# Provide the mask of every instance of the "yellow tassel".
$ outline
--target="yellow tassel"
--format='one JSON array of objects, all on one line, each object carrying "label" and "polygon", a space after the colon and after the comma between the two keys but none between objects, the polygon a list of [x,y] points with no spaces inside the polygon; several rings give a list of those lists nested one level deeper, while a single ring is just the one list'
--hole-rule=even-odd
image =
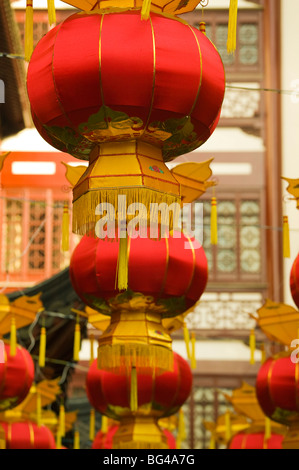
[{"label": "yellow tassel", "polygon": [[210,220],[211,228],[211,244],[213,245],[217,245],[218,241],[217,224],[217,201],[216,197],[212,197],[211,202],[211,222]]},{"label": "yellow tassel", "polygon": [[214,449],[212,450],[216,449],[216,443],[214,431],[211,435],[210,443],[209,448],[210,449]]},{"label": "yellow tassel", "polygon": [[40,338],[39,357],[39,366],[44,368],[45,364],[46,344],[46,331],[45,327],[42,327],[41,329]]},{"label": "yellow tassel", "polygon": [[251,330],[249,339],[250,355],[250,364],[255,364],[255,360],[254,356],[256,344],[255,339],[255,335],[254,330]]},{"label": "yellow tassel", "polygon": [[191,364],[190,364],[192,369],[196,369],[196,357],[195,350],[196,340],[194,332],[193,334],[192,332],[191,337],[192,350],[191,353]]},{"label": "yellow tassel", "polygon": [[16,354],[16,347],[17,343],[16,332],[16,323],[14,315],[12,315],[11,319],[10,338],[10,356],[14,357]]},{"label": "yellow tassel", "polygon": [[117,269],[118,289],[121,290],[127,290],[128,286],[128,249],[127,240],[128,242],[127,236],[123,238],[119,238],[119,243],[118,264]]},{"label": "yellow tassel", "polygon": [[266,440],[271,438],[271,422],[269,418],[267,416],[265,419],[265,438]]},{"label": "yellow tassel", "polygon": [[288,216],[283,216],[283,257],[286,258],[290,258],[290,244],[289,231],[289,227]]},{"label": "yellow tassel", "polygon": [[261,364],[265,364],[264,363],[266,360],[266,353],[264,344],[262,345],[261,346]]},{"label": "yellow tassel", "polygon": [[137,411],[138,407],[138,393],[137,378],[137,374],[136,367],[132,366],[131,371],[131,380],[130,399],[130,408],[132,412]]},{"label": "yellow tassel", "polygon": [[229,442],[231,438],[232,434],[231,431],[231,426],[230,413],[228,409],[225,414],[225,436],[226,442]]},{"label": "yellow tassel", "polygon": [[92,408],[90,411],[90,416],[89,437],[90,441],[93,441],[95,437],[95,410]]},{"label": "yellow tassel", "polygon": [[74,339],[73,358],[74,361],[79,361],[79,355],[81,339],[81,332],[79,322],[77,317],[75,328]]},{"label": "yellow tassel", "polygon": [[40,427],[42,423],[42,411],[41,400],[41,396],[39,391],[37,391],[36,400],[37,400],[36,403],[37,422],[37,425]]},{"label": "yellow tassel", "polygon": [[58,430],[56,434],[56,449],[61,449],[61,436],[59,430]]},{"label": "yellow tassel", "polygon": [[54,0],[47,0],[48,6],[48,18],[50,26],[56,23],[56,14]]},{"label": "yellow tassel", "polygon": [[91,365],[93,363],[94,359],[94,335],[90,335],[90,360],[89,364]]},{"label": "yellow tassel", "polygon": [[199,25],[199,29],[205,36],[206,34],[206,24],[203,20],[202,23],[201,21]]},{"label": "yellow tassel", "polygon": [[76,430],[74,433],[74,442],[73,449],[80,449],[80,436],[79,431]]},{"label": "yellow tassel", "polygon": [[25,61],[29,62],[33,51],[33,0],[27,0],[26,6],[26,10],[25,31]]},{"label": "yellow tassel", "polygon": [[106,434],[108,430],[108,418],[106,416],[102,416],[101,427],[101,429],[102,433]]},{"label": "yellow tassel", "polygon": [[236,48],[237,23],[238,1],[239,0],[230,0],[229,13],[228,29],[227,48],[227,52],[230,54],[235,52]]},{"label": "yellow tassel", "polygon": [[184,324],[183,331],[185,344],[186,346],[187,357],[191,360],[190,347],[189,342],[190,344],[190,337],[188,328],[187,327],[185,322]]},{"label": "yellow tassel", "polygon": [[151,5],[151,0],[143,0],[141,12],[141,19],[143,20],[147,20],[149,18]]},{"label": "yellow tassel", "polygon": [[68,205],[66,202],[64,205],[62,223],[62,251],[68,251],[69,249],[69,210]]},{"label": "yellow tassel", "polygon": [[63,404],[60,404],[59,417],[59,432],[62,438],[63,437],[65,436],[65,408]]},{"label": "yellow tassel", "polygon": [[180,449],[182,441],[184,441],[186,438],[186,432],[184,414],[182,407],[179,412],[178,427],[178,432],[176,442],[176,446],[179,450]]}]

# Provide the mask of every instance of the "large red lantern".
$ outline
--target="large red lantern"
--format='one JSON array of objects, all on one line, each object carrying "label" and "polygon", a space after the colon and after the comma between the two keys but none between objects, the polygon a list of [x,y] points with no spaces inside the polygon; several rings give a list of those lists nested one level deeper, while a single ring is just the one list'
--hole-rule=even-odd
[{"label": "large red lantern", "polygon": [[165,162],[197,148],[207,140],[217,125],[225,90],[224,68],[219,53],[204,33],[189,25],[179,18],[151,12],[148,20],[143,21],[139,9],[108,13],[84,12],[73,15],[47,33],[39,42],[34,51],[28,69],[28,91],[34,122],[41,135],[53,146],[81,159],[89,160],[90,165],[73,189],[73,230],[82,234],[94,229],[96,207],[102,202],[109,202],[117,208],[117,194],[126,195],[128,205],[135,202],[142,203],[149,209],[152,202],[180,202],[180,187],[177,180],[166,167]]},{"label": "large red lantern", "polygon": [[283,435],[277,434],[272,433],[270,438],[266,439],[264,432],[254,433],[250,433],[242,432],[235,435],[231,440],[229,445],[229,449],[282,449],[282,444],[284,437]]},{"label": "large red lantern", "polygon": [[98,369],[96,360],[91,364],[86,381],[86,392],[91,405],[97,410],[110,418],[120,420],[120,425],[113,437],[113,448],[170,448],[171,442],[168,435],[158,426],[158,419],[164,416],[170,416],[176,413],[189,396],[192,385],[192,374],[188,364],[179,354],[173,353],[174,359],[174,369],[156,376],[155,371],[150,376],[137,372],[137,407],[132,414],[131,405],[132,382],[126,374],[115,374]]},{"label": "large red lantern", "polygon": [[291,294],[293,298],[295,305],[296,303],[297,308],[299,308],[299,253],[293,263],[290,274],[290,286]]},{"label": "large red lantern", "polygon": [[274,357],[269,358],[261,367],[258,374],[256,384],[256,392],[259,403],[265,415],[275,421],[288,426],[288,430],[283,441],[283,448],[299,448],[299,405],[298,364],[297,359],[293,357],[291,352],[286,353],[282,353]]},{"label": "large red lantern", "polygon": [[34,363],[31,356],[26,349],[18,345],[17,344],[16,353],[13,357],[10,354],[10,345],[6,343],[4,345],[4,363],[0,363],[0,411],[4,411],[8,409],[13,408],[22,402],[27,395],[33,382],[34,376]]},{"label": "large red lantern", "polygon": [[26,421],[22,422],[11,422],[13,423],[0,422],[0,426],[5,430],[6,449],[56,449],[56,446],[54,437],[50,430],[44,425],[39,426],[33,422]]},{"label": "large red lantern", "polygon": [[203,248],[195,245],[195,241],[178,232],[178,238],[172,236],[158,240],[147,238],[128,238],[128,290],[120,293],[117,288],[116,277],[119,241],[110,241],[84,236],[74,251],[70,265],[70,276],[74,289],[86,304],[104,314],[111,316],[111,323],[98,340],[99,345],[98,364],[100,369],[115,371],[122,369],[128,370],[131,366],[142,367],[151,373],[151,367],[157,367],[164,371],[172,368],[171,338],[162,324],[162,318],[177,316],[193,306],[203,293],[207,280],[207,261]]},{"label": "large red lantern", "polygon": [[[190,394],[192,385],[192,374],[189,364],[179,355],[173,352],[174,362],[174,366],[172,371],[165,372],[159,375],[142,375],[137,369],[137,379],[138,409],[134,415],[147,416],[149,413],[157,418],[165,416],[170,416],[178,411]],[[86,393],[91,404],[97,411],[114,419],[131,415],[130,404],[130,398],[131,384],[129,378],[126,374],[116,374],[98,369],[96,359],[91,365],[87,374],[86,387]]]}]

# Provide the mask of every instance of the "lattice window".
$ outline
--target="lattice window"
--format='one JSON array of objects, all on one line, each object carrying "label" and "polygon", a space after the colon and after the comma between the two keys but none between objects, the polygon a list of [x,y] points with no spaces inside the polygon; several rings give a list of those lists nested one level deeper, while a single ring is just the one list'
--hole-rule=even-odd
[{"label": "lattice window", "polygon": [[218,416],[224,414],[227,409],[232,409],[231,405],[226,400],[222,394],[225,393],[231,395],[232,391],[231,389],[199,387],[193,386],[192,395],[189,399],[183,406],[184,416],[185,420],[186,438],[182,443],[181,448],[184,449],[209,449],[210,441],[210,432],[205,429],[204,423],[205,421],[216,422]]},{"label": "lattice window", "polygon": [[3,220],[2,231],[2,265],[1,267],[3,272],[17,273],[21,271],[22,259],[21,261],[22,249],[22,222],[23,202],[12,199],[6,202]]},{"label": "lattice window", "polygon": [[28,244],[30,241],[30,245],[28,253],[28,271],[36,271],[45,269],[46,234],[45,230],[46,215],[46,211],[45,204],[40,201],[38,202],[30,202],[29,209],[29,225]]},{"label": "lattice window", "polygon": [[261,204],[259,199],[238,197],[229,199],[222,199],[218,201],[218,242],[217,246],[212,246],[210,242],[210,218],[211,208],[210,201],[204,201],[203,206],[204,214],[203,218],[204,230],[203,244],[208,261],[209,267],[209,279],[214,281],[219,280],[233,279],[237,281],[252,280],[259,280],[262,276],[262,254],[261,231]]}]

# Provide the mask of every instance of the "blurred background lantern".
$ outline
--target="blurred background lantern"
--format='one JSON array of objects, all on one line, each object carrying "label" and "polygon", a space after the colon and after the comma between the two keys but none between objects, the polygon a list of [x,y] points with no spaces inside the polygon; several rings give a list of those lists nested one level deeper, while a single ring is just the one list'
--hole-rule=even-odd
[{"label": "blurred background lantern", "polygon": [[28,71],[28,93],[35,125],[45,140],[55,147],[81,159],[89,160],[89,166],[73,189],[73,231],[84,234],[94,229],[96,220],[95,210],[98,203],[111,203],[118,211],[118,194],[125,195],[127,205],[135,202],[145,204],[149,214],[150,202],[169,203],[181,201],[178,181],[166,166],[165,162],[197,148],[208,139],[218,123],[225,87],[224,67],[217,50],[204,34],[178,18],[151,13],[147,22],[141,20],[140,10],[104,13],[86,12],[73,15],[47,33],[39,42],[32,55]]},{"label": "blurred background lantern", "polygon": [[50,430],[44,425],[39,426],[33,422],[27,421],[22,422],[14,422],[12,423],[0,422],[0,428],[2,427],[5,433],[6,449],[56,449],[56,446],[54,437]]},{"label": "blurred background lantern", "polygon": [[293,262],[290,274],[290,287],[291,293],[293,300],[297,307],[298,309],[299,307],[299,253]]},{"label": "blurred background lantern", "polygon": [[16,347],[16,354],[11,357],[10,350],[10,345],[5,341],[4,348],[4,363],[0,363],[0,412],[15,407],[23,401],[27,395],[33,382],[34,376],[34,363],[28,351],[24,348],[18,345]]},{"label": "blurred background lantern", "polygon": [[265,432],[255,433],[245,432],[241,432],[233,436],[229,445],[229,449],[282,449],[282,442],[285,436],[278,434],[272,433],[270,438],[268,439],[265,438]]},{"label": "blurred background lantern", "polygon": [[132,414],[132,383],[126,374],[116,374],[98,369],[96,360],[91,364],[86,381],[86,392],[92,407],[104,415],[120,421],[120,425],[113,438],[113,448],[146,448],[168,448],[167,433],[163,433],[162,428],[158,423],[158,419],[165,416],[170,416],[176,413],[187,399],[190,393],[192,385],[192,374],[188,364],[179,354],[173,353],[174,359],[174,370],[157,375],[154,370],[152,375],[143,375],[137,369],[136,406]]},{"label": "blurred background lantern", "polygon": [[272,420],[282,424],[288,427],[285,437],[282,444],[284,449],[299,448],[299,403],[298,398],[299,394],[298,383],[298,362],[291,360],[291,351],[284,351],[269,359],[262,365],[257,375],[256,388],[257,397],[260,405],[264,413]]},{"label": "blurred background lantern", "polygon": [[70,266],[70,276],[74,289],[85,303],[103,314],[111,316],[111,322],[98,340],[99,344],[98,354],[99,368],[114,371],[133,366],[147,368],[152,367],[167,370],[172,368],[171,338],[162,324],[162,318],[174,317],[184,312],[193,306],[203,293],[207,280],[207,261],[203,248],[194,245],[195,241],[178,232],[178,239],[172,236],[158,240],[152,240],[148,238],[128,238],[128,281],[129,289],[121,294],[116,287],[116,268],[118,257],[118,241],[103,240],[85,236],[79,243],[72,256]]}]

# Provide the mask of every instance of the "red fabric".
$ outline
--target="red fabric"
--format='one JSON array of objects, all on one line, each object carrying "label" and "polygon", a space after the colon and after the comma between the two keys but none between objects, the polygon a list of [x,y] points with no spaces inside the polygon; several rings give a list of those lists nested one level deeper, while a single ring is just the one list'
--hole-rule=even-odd
[{"label": "red fabric", "polygon": [[[175,413],[187,399],[191,391],[192,383],[192,374],[188,363],[181,357],[174,352],[174,370],[171,372],[166,372],[155,377],[148,375],[137,374],[138,398],[138,406],[150,403],[152,408],[158,416],[169,416]],[[116,374],[97,369],[97,359],[91,365],[88,372],[86,382],[86,392],[92,407],[101,413],[114,418],[113,412],[117,414],[117,410],[111,407],[129,408],[130,404],[130,376]]]},{"label": "red fabric", "polygon": [[[115,426],[111,426],[108,430],[106,434],[101,431],[98,432],[92,444],[92,449],[112,449],[113,445],[113,438],[119,427],[119,425],[113,425]],[[165,429],[161,432],[163,432],[167,439],[167,442],[169,449],[176,449],[176,442],[175,438],[170,431],[169,431]]]},{"label": "red fabric", "polygon": [[276,434],[272,434],[268,440],[265,440],[265,434],[261,432],[259,433],[248,434],[244,433],[239,433],[233,437],[229,445],[229,449],[282,449],[282,443],[284,436]]},{"label": "red fabric", "polygon": [[[222,104],[225,88],[224,68],[217,50],[204,34],[192,27],[176,20],[151,13],[151,20],[142,22],[139,10],[106,15],[94,14],[90,15],[78,14],[72,15],[44,36],[35,47],[29,66],[27,83],[33,118],[38,130],[47,141],[60,150],[75,152],[68,129],[73,129],[79,138],[83,130],[79,125],[84,123],[104,105],[115,111],[123,112],[129,116],[141,119],[149,134],[142,134],[145,140],[164,146],[163,151],[175,152],[170,158],[187,152],[185,139],[181,137],[169,142],[153,129],[156,125],[164,131],[164,121],[190,117],[194,128],[194,135],[187,136],[192,140],[191,150],[203,144],[213,132]],[[111,135],[112,140],[131,140],[133,136],[119,126]],[[42,125],[60,127],[66,130],[57,141]],[[170,127],[179,123],[169,122]]]},{"label": "red fabric", "polygon": [[[128,286],[130,290],[152,296],[157,300],[162,299],[184,297],[186,310],[192,306],[201,296],[206,286],[208,273],[207,259],[202,247],[193,250],[185,248],[185,243],[189,244],[188,239],[183,235],[179,238],[170,237],[166,239],[154,240],[147,238],[130,239],[130,245],[128,267]],[[97,303],[95,299],[110,299],[119,293],[115,286],[119,241],[110,241],[92,237],[84,236],[74,250],[70,264],[70,277],[75,290],[85,303],[93,308],[97,308]],[[183,312],[174,310],[173,316]]]},{"label": "red fabric", "polygon": [[46,426],[42,425],[40,427],[36,424],[32,422],[18,422],[12,423],[0,422],[0,426],[2,426],[5,432],[6,444],[6,449],[56,449],[55,439],[52,433]]},{"label": "red fabric", "polygon": [[[283,423],[288,423],[288,418],[286,412],[293,412],[298,415],[299,411],[299,393],[298,376],[296,379],[298,365],[292,362],[290,357],[282,357],[276,359],[270,358],[262,365],[257,376],[256,387],[257,398],[262,409],[266,416],[271,417],[276,421]],[[275,417],[273,416],[275,412]]]},{"label": "red fabric", "polygon": [[290,274],[290,286],[291,294],[293,298],[295,305],[296,303],[297,308],[299,308],[299,254],[298,254],[295,260],[294,260]]},{"label": "red fabric", "polygon": [[26,349],[18,345],[17,347],[15,356],[10,356],[10,348],[9,344],[4,344],[5,352],[5,359],[4,363],[0,363],[0,410],[3,411],[14,407],[21,403],[28,394],[34,378],[34,363],[31,356]]}]

